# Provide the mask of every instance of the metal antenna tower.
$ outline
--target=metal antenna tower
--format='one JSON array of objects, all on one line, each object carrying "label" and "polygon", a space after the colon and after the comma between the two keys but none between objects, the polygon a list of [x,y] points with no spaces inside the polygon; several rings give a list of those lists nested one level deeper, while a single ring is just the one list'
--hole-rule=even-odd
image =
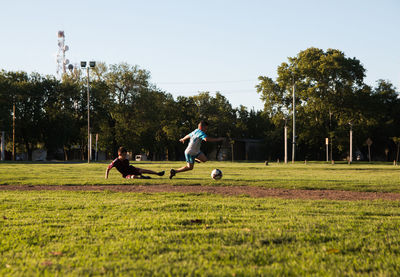
[{"label": "metal antenna tower", "polygon": [[[65,35],[64,31],[58,31],[58,43],[57,62],[57,74],[61,76],[66,73],[67,65],[69,64],[69,60],[65,58],[65,52],[69,50],[69,48],[66,44],[65,46]],[[67,67],[70,68],[70,66]]]}]

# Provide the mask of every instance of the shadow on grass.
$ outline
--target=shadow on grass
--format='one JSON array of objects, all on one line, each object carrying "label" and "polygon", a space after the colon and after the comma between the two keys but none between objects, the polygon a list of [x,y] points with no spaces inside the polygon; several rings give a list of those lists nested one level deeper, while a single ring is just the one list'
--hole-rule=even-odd
[{"label": "shadow on grass", "polygon": [[292,243],[296,241],[296,239],[292,237],[279,237],[281,238],[277,238],[265,239],[260,241],[262,245],[279,245],[283,244]]}]

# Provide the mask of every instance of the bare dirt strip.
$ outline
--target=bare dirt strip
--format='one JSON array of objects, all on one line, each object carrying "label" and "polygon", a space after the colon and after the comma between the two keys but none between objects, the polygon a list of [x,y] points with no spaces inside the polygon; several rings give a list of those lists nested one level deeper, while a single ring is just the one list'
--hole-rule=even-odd
[{"label": "bare dirt strip", "polygon": [[234,196],[245,195],[258,198],[274,198],[291,199],[328,200],[347,200],[351,201],[360,200],[383,200],[400,201],[400,193],[365,192],[330,190],[303,190],[291,189],[269,188],[262,187],[240,186],[177,186],[165,185],[104,185],[88,186],[84,185],[80,186],[47,186],[39,185],[35,186],[31,185],[0,185],[0,191],[39,191],[43,190],[81,191],[103,191],[122,192],[145,193],[184,193],[199,194],[203,193],[216,194],[227,196]]}]

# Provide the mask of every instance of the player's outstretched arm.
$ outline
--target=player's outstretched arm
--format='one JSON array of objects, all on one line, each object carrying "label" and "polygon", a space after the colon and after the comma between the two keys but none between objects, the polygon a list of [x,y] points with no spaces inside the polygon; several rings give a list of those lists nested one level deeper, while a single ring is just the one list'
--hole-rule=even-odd
[{"label": "player's outstretched arm", "polygon": [[223,141],[226,139],[223,137],[214,138],[212,137],[206,137],[204,140],[204,141],[209,142],[218,142]]},{"label": "player's outstretched arm", "polygon": [[108,179],[108,177],[110,169],[108,168],[107,167],[105,174],[105,179]]},{"label": "player's outstretched arm", "polygon": [[186,136],[180,139],[179,141],[183,143],[188,139],[190,139],[190,137],[191,136],[187,135]]},{"label": "player's outstretched arm", "polygon": [[105,177],[105,179],[107,179],[109,174],[109,172],[114,166],[114,162],[118,159],[115,159],[115,160],[111,162],[108,166],[106,170]]}]

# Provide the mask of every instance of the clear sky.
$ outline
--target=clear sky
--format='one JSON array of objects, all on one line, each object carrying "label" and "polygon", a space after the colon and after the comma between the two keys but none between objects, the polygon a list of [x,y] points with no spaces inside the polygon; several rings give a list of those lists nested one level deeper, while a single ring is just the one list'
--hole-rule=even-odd
[{"label": "clear sky", "polygon": [[164,91],[171,93],[174,97],[195,95],[200,91],[221,92],[235,108],[241,104],[249,108],[262,109],[263,105],[254,87],[260,75],[276,78],[276,69],[284,61],[309,47],[316,47],[324,49],[333,48],[341,50],[349,57],[359,59],[367,70],[366,83],[373,86],[378,79],[390,80],[398,89],[400,85],[400,0],[298,0],[280,0],[274,1],[262,0],[170,0],[109,0],[70,0],[66,1],[50,0],[1,0],[0,11],[0,70],[18,70],[56,75],[57,31],[65,31],[66,43],[70,48],[66,57],[74,63],[84,60],[102,61],[111,64],[125,62],[149,70],[152,77],[151,81]]}]

